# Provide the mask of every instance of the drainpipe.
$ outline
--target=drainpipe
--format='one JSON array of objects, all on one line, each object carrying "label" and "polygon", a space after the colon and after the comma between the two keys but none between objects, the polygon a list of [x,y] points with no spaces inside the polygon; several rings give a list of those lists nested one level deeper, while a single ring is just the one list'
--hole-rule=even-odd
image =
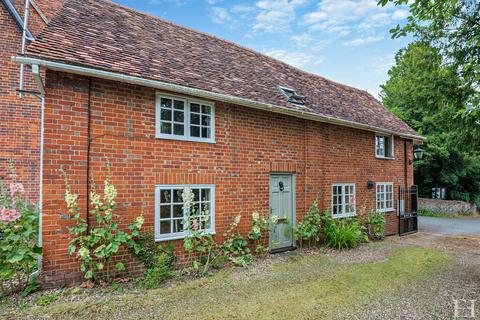
[{"label": "drainpipe", "polygon": [[[38,221],[39,225],[38,245],[41,249],[43,246],[43,241],[42,237],[43,227],[42,228],[43,222],[43,181],[44,149],[44,137],[45,103],[45,97],[43,94],[41,97],[41,121],[40,144],[40,158],[39,171],[40,169],[39,178],[39,196],[38,211],[39,217]],[[37,269],[31,276],[37,277],[41,274],[43,267],[43,253],[38,257],[37,264],[38,264]]]},{"label": "drainpipe", "polygon": [[[28,24],[29,10],[30,1],[28,0],[25,1],[24,14],[23,28],[22,35],[22,42],[21,53],[23,57],[25,54],[26,49],[27,31]],[[24,98],[24,93],[22,92],[24,89],[24,73],[25,65],[21,63],[20,68],[20,98]]]}]

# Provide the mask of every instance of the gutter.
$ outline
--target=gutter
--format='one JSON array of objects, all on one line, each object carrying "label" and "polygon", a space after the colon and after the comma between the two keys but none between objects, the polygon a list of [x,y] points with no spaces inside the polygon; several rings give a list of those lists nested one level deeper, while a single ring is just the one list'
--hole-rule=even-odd
[{"label": "gutter", "polygon": [[400,136],[398,137],[419,141],[425,141],[427,138],[417,135],[399,133],[393,130],[377,127],[343,119],[339,119],[329,116],[304,111],[294,110],[284,107],[243,98],[230,95],[222,94],[156,80],[147,79],[139,77],[87,67],[57,62],[42,59],[16,56],[18,57],[12,57],[12,61],[17,63],[43,66],[47,69],[64,72],[116,81],[159,89],[198,97],[223,102],[230,103],[270,112],[282,114],[304,119],[327,123],[391,135]]},{"label": "gutter", "polygon": [[[13,5],[10,1],[11,0],[1,0],[4,4],[7,10],[11,15],[20,29],[23,30],[24,28],[24,22]],[[35,39],[31,32],[28,30],[26,30],[26,34],[27,38],[29,41],[33,41]]]}]

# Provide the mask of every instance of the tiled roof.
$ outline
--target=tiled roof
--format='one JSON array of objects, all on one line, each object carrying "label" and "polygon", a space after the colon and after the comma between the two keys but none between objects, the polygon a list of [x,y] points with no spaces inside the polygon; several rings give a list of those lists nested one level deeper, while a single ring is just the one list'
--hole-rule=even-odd
[{"label": "tiled roof", "polygon": [[[328,80],[324,78],[301,70],[267,56],[224,40],[139,12],[106,0],[68,0],[62,9],[36,41],[28,47],[28,56],[107,70],[120,73],[243,98],[357,123],[395,131],[401,134],[416,135],[415,131],[390,112],[369,93]],[[303,106],[291,103],[277,90],[278,85],[295,89],[299,95],[307,95],[308,103]]]}]

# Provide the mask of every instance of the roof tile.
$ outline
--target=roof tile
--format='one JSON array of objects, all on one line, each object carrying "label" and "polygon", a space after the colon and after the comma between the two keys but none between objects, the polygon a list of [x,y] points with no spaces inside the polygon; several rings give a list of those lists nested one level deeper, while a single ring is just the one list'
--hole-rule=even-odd
[{"label": "roof tile", "polygon": [[[383,105],[367,92],[337,83],[301,70],[262,54],[235,44],[134,10],[106,0],[68,0],[59,13],[39,37],[28,48],[28,56],[98,68],[144,78],[162,81],[223,94],[235,96],[289,108],[295,110],[300,110],[395,131],[401,134],[412,134],[416,135],[415,131],[386,109]],[[307,104],[302,106],[291,103],[276,89],[278,85],[295,89],[299,94],[307,96]]]}]

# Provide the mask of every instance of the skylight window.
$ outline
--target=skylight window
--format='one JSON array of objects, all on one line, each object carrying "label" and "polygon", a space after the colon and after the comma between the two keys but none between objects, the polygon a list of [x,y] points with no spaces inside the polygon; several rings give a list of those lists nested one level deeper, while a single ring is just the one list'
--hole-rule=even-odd
[{"label": "skylight window", "polygon": [[287,98],[288,98],[288,101],[295,104],[303,105],[306,103],[307,97],[299,94],[293,89],[288,88],[284,87],[278,86],[279,91]]}]

